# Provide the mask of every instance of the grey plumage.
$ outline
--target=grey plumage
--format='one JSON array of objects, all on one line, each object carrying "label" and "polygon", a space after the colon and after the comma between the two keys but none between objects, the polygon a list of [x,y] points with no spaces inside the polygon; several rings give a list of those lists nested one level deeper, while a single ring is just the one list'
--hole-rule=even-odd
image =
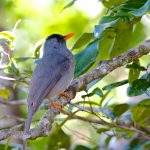
[{"label": "grey plumage", "polygon": [[74,57],[71,52],[67,49],[66,45],[66,41],[64,40],[64,36],[59,35],[57,34],[53,34],[46,39],[43,49],[43,56],[33,72],[30,85],[28,99],[28,116],[26,124],[26,133],[28,133],[30,128],[31,120],[32,122],[32,117],[38,109],[43,100],[43,99],[47,98],[51,99],[50,98],[59,94],[65,91],[65,90],[69,85],[73,77],[74,71]]}]

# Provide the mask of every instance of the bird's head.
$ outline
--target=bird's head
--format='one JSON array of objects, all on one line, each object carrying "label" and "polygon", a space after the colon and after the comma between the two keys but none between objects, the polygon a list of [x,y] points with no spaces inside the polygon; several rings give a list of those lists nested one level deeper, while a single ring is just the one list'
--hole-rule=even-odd
[{"label": "bird's head", "polygon": [[58,50],[56,51],[61,51],[66,48],[66,40],[67,40],[73,36],[75,34],[73,33],[69,33],[71,34],[63,35],[57,34],[53,34],[47,37],[45,41],[44,48],[44,53],[46,56],[48,52],[49,53],[55,50],[55,51]]},{"label": "bird's head", "polygon": [[46,38],[46,42],[54,40],[54,39],[58,41],[59,42],[64,41],[64,42],[70,38],[74,35],[74,33],[70,33],[66,35],[54,34],[51,35]]}]

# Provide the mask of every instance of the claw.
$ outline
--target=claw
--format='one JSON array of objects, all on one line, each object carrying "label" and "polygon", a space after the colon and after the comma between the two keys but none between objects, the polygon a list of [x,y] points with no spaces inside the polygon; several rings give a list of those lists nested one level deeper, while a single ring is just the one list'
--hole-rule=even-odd
[{"label": "claw", "polygon": [[53,100],[50,100],[51,104],[48,106],[52,107],[52,106],[56,108],[59,112],[62,110],[62,105],[54,102]]},{"label": "claw", "polygon": [[60,93],[58,99],[62,96],[66,97],[68,100],[70,98],[69,94],[68,94],[64,92],[65,93]]}]

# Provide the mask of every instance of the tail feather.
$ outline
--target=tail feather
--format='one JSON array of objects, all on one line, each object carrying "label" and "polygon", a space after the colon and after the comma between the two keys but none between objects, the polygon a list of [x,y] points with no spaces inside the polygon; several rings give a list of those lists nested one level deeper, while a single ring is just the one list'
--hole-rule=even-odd
[{"label": "tail feather", "polygon": [[[25,129],[25,133],[28,134],[30,129],[31,121],[32,123],[32,118],[33,114],[31,110],[29,110],[26,122]],[[27,142],[26,138],[23,142],[23,150],[26,150],[27,146]]]},{"label": "tail feather", "polygon": [[32,116],[33,114],[31,110],[29,110],[27,120],[26,119],[25,131],[28,135],[30,128],[30,127],[32,120]]}]

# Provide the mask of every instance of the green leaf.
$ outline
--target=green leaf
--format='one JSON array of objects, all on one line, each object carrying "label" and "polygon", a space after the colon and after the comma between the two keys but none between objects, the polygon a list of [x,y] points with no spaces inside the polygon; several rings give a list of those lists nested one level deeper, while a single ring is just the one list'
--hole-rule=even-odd
[{"label": "green leaf", "polygon": [[7,69],[4,70],[4,72],[8,74],[9,73],[15,75],[19,75],[19,71],[17,67],[17,65],[15,61],[15,60],[12,59],[9,63]]},{"label": "green leaf", "polygon": [[104,101],[105,101],[107,97],[111,91],[107,91],[103,96],[100,101],[100,106],[102,106]]},{"label": "green leaf", "polygon": [[129,0],[125,3],[124,3],[123,7],[124,5],[124,9],[131,10],[133,10],[141,8],[147,1],[148,0]]},{"label": "green leaf", "polygon": [[128,49],[129,43],[130,45],[133,29],[133,25],[128,22],[129,21],[120,20],[119,24],[118,22],[118,27],[116,27],[116,35],[115,39],[113,43],[113,45],[110,50],[110,55],[109,53],[110,58],[112,58],[122,53]]},{"label": "green leaf", "polygon": [[112,25],[116,25],[118,18],[114,16],[104,16],[100,19],[99,24],[106,24],[107,23]]},{"label": "green leaf", "polygon": [[114,115],[118,117],[122,115],[124,113],[129,109],[129,105],[126,103],[122,104],[120,104],[113,106],[113,110],[112,111]]},{"label": "green leaf", "polygon": [[149,116],[150,112],[150,108],[149,110],[150,106],[150,99],[146,99],[144,100],[139,103],[137,103],[139,104],[135,106],[132,111],[133,115],[132,116],[134,121],[138,124],[144,125],[147,124],[148,125],[149,124],[150,114]]},{"label": "green leaf", "polygon": [[108,8],[109,8],[115,5],[118,5],[128,0],[102,0],[103,5]]},{"label": "green leaf", "polygon": [[111,31],[107,29],[107,33],[106,37],[102,38],[99,43],[99,47],[100,47],[99,53],[97,59],[98,63],[100,60],[106,60],[110,58],[109,56],[109,52],[110,52],[112,45],[113,47],[114,37],[114,32],[112,31],[111,33]]},{"label": "green leaf", "polygon": [[95,131],[99,134],[100,134],[104,132],[106,132],[110,130],[110,128],[100,128]]},{"label": "green leaf", "polygon": [[142,140],[139,138],[133,138],[125,147],[126,150],[146,150],[150,149],[150,141],[148,140]]},{"label": "green leaf", "polygon": [[122,80],[124,81],[117,82],[107,85],[102,88],[104,90],[112,90],[112,89],[123,85],[128,83],[128,80]]},{"label": "green leaf", "polygon": [[100,88],[95,88],[92,92],[85,95],[80,96],[83,98],[88,97],[94,96],[93,95],[95,94],[99,95],[101,97],[105,96],[104,95]]},{"label": "green leaf", "polygon": [[140,64],[139,60],[134,61],[131,65],[126,65],[129,67],[130,67],[128,79],[129,84],[130,83],[137,79],[138,79],[138,78],[140,74]]},{"label": "green leaf", "polygon": [[[8,143],[0,143],[0,150],[5,150],[7,147],[7,150],[22,150],[22,145],[20,144],[14,144],[8,145],[6,148],[6,144]],[[26,150],[30,150],[28,147]]]},{"label": "green leaf", "polygon": [[116,25],[118,23],[119,19],[117,19],[114,17],[103,17],[100,21],[99,25],[96,25],[94,29],[94,34],[95,38],[100,38],[105,30],[110,27],[112,27]]},{"label": "green leaf", "polygon": [[111,140],[113,136],[109,136],[105,139],[105,143],[107,147],[108,147]]},{"label": "green leaf", "polygon": [[28,150],[42,150],[40,149],[44,150],[48,150],[48,144],[49,140],[48,142],[49,138],[48,140],[49,137],[43,137],[36,139],[37,140],[28,141],[28,146],[31,148]]},{"label": "green leaf", "polygon": [[98,40],[95,41],[91,43],[81,52],[75,55],[76,64],[75,69],[75,78],[82,74],[84,72],[94,63],[96,58],[98,54]]},{"label": "green leaf", "polygon": [[3,150],[7,150],[9,146],[11,143],[12,137],[9,137],[7,140],[7,141],[5,145],[5,149]]},{"label": "green leaf", "polygon": [[[5,150],[5,147],[6,145],[2,143],[0,143],[0,150]],[[11,150],[11,146],[8,146],[7,150]]]},{"label": "green leaf", "polygon": [[4,88],[0,89],[0,97],[1,95],[4,99],[8,99],[10,95],[10,91],[8,89]]},{"label": "green leaf", "polygon": [[129,84],[129,86],[127,90],[127,95],[130,96],[137,96],[145,93],[150,86],[150,82],[149,82],[145,79],[138,79]]},{"label": "green leaf", "polygon": [[98,95],[101,97],[105,96],[104,95],[101,89],[97,87],[98,88],[96,88],[91,92]]},{"label": "green leaf", "polygon": [[129,72],[128,82],[130,83],[137,79],[138,79],[139,75],[140,75],[140,71],[137,69],[130,69]]},{"label": "green leaf", "polygon": [[80,37],[75,43],[72,48],[72,50],[75,49],[77,49],[83,46],[89,42],[92,38],[93,37],[93,33],[83,33]]},{"label": "green leaf", "polygon": [[126,67],[126,68],[131,69],[138,69],[140,71],[144,71],[148,70],[144,67],[142,65],[141,67],[139,63],[135,63],[133,62],[132,64],[128,64]]},{"label": "green leaf", "polygon": [[60,129],[58,124],[55,124],[55,128],[51,134],[49,136],[49,140],[48,147],[50,147],[52,149],[59,149],[63,148],[66,149],[70,149],[71,141],[70,136],[65,133],[61,128]]},{"label": "green leaf", "polygon": [[[107,57],[104,59],[112,58],[122,53],[128,49],[131,39],[133,31],[133,23],[130,21],[126,19],[114,17],[106,16],[108,17],[104,17],[100,20],[99,25],[96,25],[94,30],[94,34],[95,38],[100,38],[100,46],[106,45],[104,48],[102,46],[102,48],[100,47],[101,55],[104,55],[102,56]],[[103,59],[103,57],[101,56],[99,56],[97,57]],[[106,44],[104,43],[105,39],[106,39]],[[107,47],[106,51],[105,48],[106,47]],[[108,45],[107,42],[107,41],[108,41]],[[104,53],[106,54],[103,54]]]},{"label": "green leaf", "polygon": [[66,4],[62,10],[61,9],[60,13],[67,8],[71,7],[75,2],[77,0],[71,0],[70,2]]},{"label": "green leaf", "polygon": [[92,150],[92,149],[86,146],[82,145],[76,145],[74,149],[72,150]]},{"label": "green leaf", "polygon": [[150,12],[150,0],[148,0],[143,6],[138,9],[131,11],[130,12],[131,14],[137,17],[142,16],[148,12],[149,10]]},{"label": "green leaf", "polygon": [[34,56],[35,58],[39,58],[40,56],[40,50],[44,42],[45,41],[41,40],[39,41],[35,44],[34,51]]},{"label": "green leaf", "polygon": [[17,58],[13,58],[17,63],[26,61],[32,59],[36,59],[33,57],[19,57]]}]

